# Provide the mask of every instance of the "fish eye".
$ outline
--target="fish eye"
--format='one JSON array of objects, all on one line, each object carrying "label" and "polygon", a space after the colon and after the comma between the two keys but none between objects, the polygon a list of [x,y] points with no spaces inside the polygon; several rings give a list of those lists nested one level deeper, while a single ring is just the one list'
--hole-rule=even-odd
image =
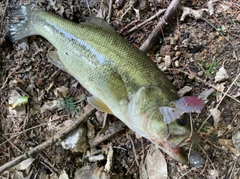
[{"label": "fish eye", "polygon": [[181,116],[181,117],[177,119],[177,123],[182,126],[185,126],[187,124],[187,120],[186,120],[185,116]]}]

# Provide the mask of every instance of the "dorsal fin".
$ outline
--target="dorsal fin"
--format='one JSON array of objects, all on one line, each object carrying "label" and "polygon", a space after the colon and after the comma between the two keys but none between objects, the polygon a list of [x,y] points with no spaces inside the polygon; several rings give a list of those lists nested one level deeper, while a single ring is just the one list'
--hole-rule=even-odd
[{"label": "dorsal fin", "polygon": [[94,17],[96,16],[91,16],[88,21],[90,23],[101,27],[109,31],[109,32],[113,32],[116,33],[116,32],[107,22],[100,18]]}]

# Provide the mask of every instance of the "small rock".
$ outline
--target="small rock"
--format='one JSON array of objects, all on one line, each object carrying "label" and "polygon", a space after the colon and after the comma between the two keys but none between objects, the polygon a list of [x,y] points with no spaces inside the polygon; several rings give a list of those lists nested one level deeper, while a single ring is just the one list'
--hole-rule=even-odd
[{"label": "small rock", "polygon": [[177,56],[177,57],[181,55],[181,52],[180,51],[176,51],[175,56]]},{"label": "small rock", "polygon": [[179,61],[177,61],[179,60],[175,61],[175,67],[179,67]]},{"label": "small rock", "polygon": [[176,52],[179,48],[177,44],[174,48],[174,49]]},{"label": "small rock", "polygon": [[205,163],[205,159],[198,153],[194,151],[191,151],[189,159],[189,164],[197,168],[199,168],[203,167],[203,166]]},{"label": "small rock", "polygon": [[86,135],[86,127],[84,125],[80,125],[80,126],[67,136],[61,143],[62,147],[65,149],[71,149],[72,152],[85,152],[88,147],[88,145]]},{"label": "small rock", "polygon": [[227,72],[223,66],[222,66],[216,74],[215,78],[215,82],[218,82],[223,81],[229,78],[229,76]]},{"label": "small rock", "polygon": [[202,71],[200,71],[196,74],[201,77],[202,75],[203,77],[204,72]]},{"label": "small rock", "polygon": [[165,55],[164,62],[165,60],[165,66],[168,67],[171,65],[171,59],[170,55]]},{"label": "small rock", "polygon": [[194,75],[188,75],[188,79],[193,80],[195,78]]}]

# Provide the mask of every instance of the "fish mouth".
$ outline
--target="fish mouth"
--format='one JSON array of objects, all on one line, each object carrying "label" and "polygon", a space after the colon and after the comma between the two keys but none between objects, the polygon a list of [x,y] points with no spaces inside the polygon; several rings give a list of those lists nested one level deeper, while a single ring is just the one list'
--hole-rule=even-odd
[{"label": "fish mouth", "polygon": [[187,143],[181,143],[181,146],[173,146],[169,143],[166,141],[167,142],[163,143],[163,148],[164,148],[163,150],[171,157],[177,161],[178,161],[184,164],[188,164],[188,156],[185,150],[182,148],[183,146],[189,144]]},{"label": "fish mouth", "polygon": [[170,138],[166,138],[163,143],[163,150],[171,157],[177,161],[178,161],[184,164],[188,164],[188,156],[187,152],[183,149],[183,147],[189,144],[194,140],[194,142],[196,138],[197,139],[198,134],[194,133],[190,136],[186,137],[182,137],[182,138],[178,136],[179,141],[173,140],[176,139],[176,136],[171,139]]}]

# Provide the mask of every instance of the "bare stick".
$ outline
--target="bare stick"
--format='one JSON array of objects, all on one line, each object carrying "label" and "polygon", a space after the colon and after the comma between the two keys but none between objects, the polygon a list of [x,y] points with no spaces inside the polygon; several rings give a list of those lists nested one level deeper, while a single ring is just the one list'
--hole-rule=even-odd
[{"label": "bare stick", "polygon": [[114,125],[109,127],[107,131],[107,134],[94,137],[94,138],[89,140],[89,144],[91,148],[96,146],[102,142],[108,139],[117,133],[123,130],[124,128],[123,129],[124,124],[122,122],[118,121],[114,123],[116,124]]},{"label": "bare stick", "polygon": [[108,23],[110,24],[111,16],[112,11],[112,7],[113,1],[111,0],[109,2],[109,12],[107,18],[106,18]]},{"label": "bare stick", "polygon": [[138,24],[132,28],[125,34],[123,35],[126,35],[140,28],[141,27],[154,19],[159,16],[167,10],[165,9],[160,9],[157,13],[149,18],[143,22],[139,24]]},{"label": "bare stick", "polygon": [[27,152],[26,152],[20,156],[17,157],[1,166],[0,167],[0,173],[1,173],[12,167],[29,158],[35,155],[49,147],[55,143],[57,143],[61,141],[72,131],[78,127],[78,126],[84,122],[92,115],[96,112],[96,109],[91,108],[88,112],[82,115],[81,118],[73,122],[72,123],[70,126],[63,130],[57,133],[52,137],[46,141],[41,144],[40,144]]},{"label": "bare stick", "polygon": [[161,31],[169,22],[177,8],[180,3],[180,0],[172,0],[172,1],[168,7],[163,17],[159,22],[152,32],[145,41],[139,49],[145,52],[151,48],[154,43],[155,40]]}]

